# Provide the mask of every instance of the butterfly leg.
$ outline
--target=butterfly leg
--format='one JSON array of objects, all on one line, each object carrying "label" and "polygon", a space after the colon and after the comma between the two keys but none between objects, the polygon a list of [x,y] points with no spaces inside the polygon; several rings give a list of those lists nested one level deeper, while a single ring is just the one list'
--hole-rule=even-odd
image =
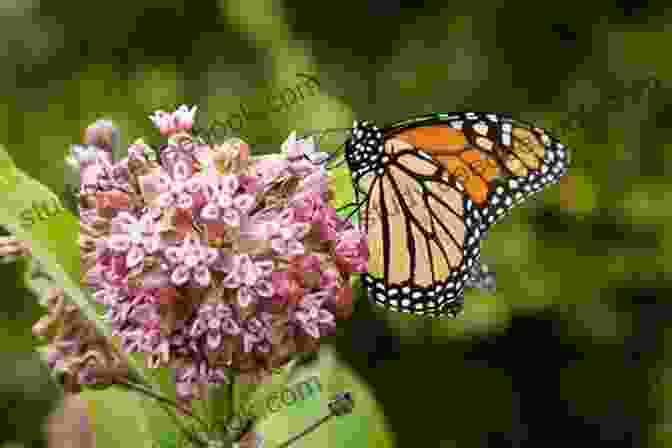
[{"label": "butterfly leg", "polygon": [[466,287],[473,288],[477,288],[494,295],[496,288],[496,273],[488,267],[489,266],[480,262],[474,264],[474,267],[472,268],[471,275],[466,282]]},{"label": "butterfly leg", "polygon": [[362,206],[366,201],[367,200],[365,200],[358,203],[350,203],[337,209],[336,211],[339,215],[345,210],[351,207],[355,207],[348,215],[346,219],[350,220],[353,216]]}]

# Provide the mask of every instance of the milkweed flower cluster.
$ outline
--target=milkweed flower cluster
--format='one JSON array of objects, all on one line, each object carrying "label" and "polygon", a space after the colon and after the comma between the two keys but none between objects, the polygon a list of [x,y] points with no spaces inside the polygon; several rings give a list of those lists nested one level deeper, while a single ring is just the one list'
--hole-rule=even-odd
[{"label": "milkweed flower cluster", "polygon": [[310,140],[298,140],[292,133],[276,158],[252,159],[248,145],[238,138],[212,147],[191,132],[195,110],[183,106],[173,113],[158,111],[150,118],[169,141],[157,152],[140,139],[129,146],[127,156],[114,163],[109,143],[119,138],[106,121],[95,122],[86,132],[85,145],[73,146],[70,159],[80,167],[80,241],[83,283],[92,290],[93,296],[103,307],[124,352],[145,354],[149,368],[166,367],[174,368],[178,397],[185,402],[202,397],[204,386],[225,383],[234,372],[244,381],[259,382],[296,355],[317,350],[321,338],[335,331],[337,318],[346,318],[352,310],[351,274],[366,271],[368,253],[364,237],[348,220],[340,218],[329,204],[330,194],[327,173],[302,155],[316,151]]}]

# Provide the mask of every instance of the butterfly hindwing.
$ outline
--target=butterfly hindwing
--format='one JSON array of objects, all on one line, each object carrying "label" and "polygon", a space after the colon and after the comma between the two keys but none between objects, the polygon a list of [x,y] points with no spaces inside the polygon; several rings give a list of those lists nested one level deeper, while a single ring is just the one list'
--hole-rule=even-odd
[{"label": "butterfly hindwing", "polygon": [[366,193],[366,202],[360,218],[369,239],[369,271],[364,277],[364,283],[374,301],[393,310],[431,316],[456,315],[462,308],[464,287],[469,275],[469,269],[477,262],[479,251],[479,240],[474,234],[479,231],[480,215],[471,200],[445,178],[445,169],[440,164],[408,145],[404,150],[403,146],[385,150],[387,160],[383,165],[383,173],[375,176]]}]

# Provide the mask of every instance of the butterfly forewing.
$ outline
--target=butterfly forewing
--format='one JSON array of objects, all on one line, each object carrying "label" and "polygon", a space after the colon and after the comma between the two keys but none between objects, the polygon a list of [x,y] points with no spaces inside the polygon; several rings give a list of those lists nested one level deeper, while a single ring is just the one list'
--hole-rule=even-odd
[{"label": "butterfly forewing", "polygon": [[404,139],[442,163],[451,175],[464,186],[466,192],[479,207],[484,215],[481,230],[486,231],[491,225],[500,220],[515,206],[521,204],[548,185],[555,183],[566,173],[569,160],[568,150],[545,130],[505,114],[468,112],[464,113],[437,114],[396,123],[386,128],[384,132],[389,137]]}]

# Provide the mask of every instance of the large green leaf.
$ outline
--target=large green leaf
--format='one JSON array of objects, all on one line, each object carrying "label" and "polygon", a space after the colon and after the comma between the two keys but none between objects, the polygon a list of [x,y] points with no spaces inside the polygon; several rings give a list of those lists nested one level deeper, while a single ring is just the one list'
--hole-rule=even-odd
[{"label": "large green leaf", "polygon": [[[4,148],[0,145],[0,225],[5,227],[20,240],[31,243],[33,257],[39,261],[42,270],[46,272],[56,284],[63,288],[68,296],[96,326],[101,334],[110,337],[111,333],[97,313],[93,304],[85,290],[80,287],[81,268],[78,242],[79,232],[79,220],[65,209],[57,196],[45,186],[17,168]],[[135,365],[136,370],[142,370],[141,366]]]},{"label": "large green leaf", "polygon": [[19,239],[30,242],[34,256],[41,264],[43,269],[65,290],[67,295],[86,313],[88,318],[96,322],[103,334],[109,333],[102,325],[99,317],[95,315],[86,293],[79,286],[80,267],[79,250],[77,242],[79,229],[77,219],[63,208],[58,197],[46,187],[19,170],[12,163],[4,148],[0,148],[0,223]]},{"label": "large green leaf", "polygon": [[116,448],[121,447],[156,448],[161,433],[152,431],[148,424],[145,407],[141,401],[146,399],[119,389],[112,388],[104,390],[96,390],[86,391],[82,393],[89,405],[89,411],[96,440],[96,448]]}]

